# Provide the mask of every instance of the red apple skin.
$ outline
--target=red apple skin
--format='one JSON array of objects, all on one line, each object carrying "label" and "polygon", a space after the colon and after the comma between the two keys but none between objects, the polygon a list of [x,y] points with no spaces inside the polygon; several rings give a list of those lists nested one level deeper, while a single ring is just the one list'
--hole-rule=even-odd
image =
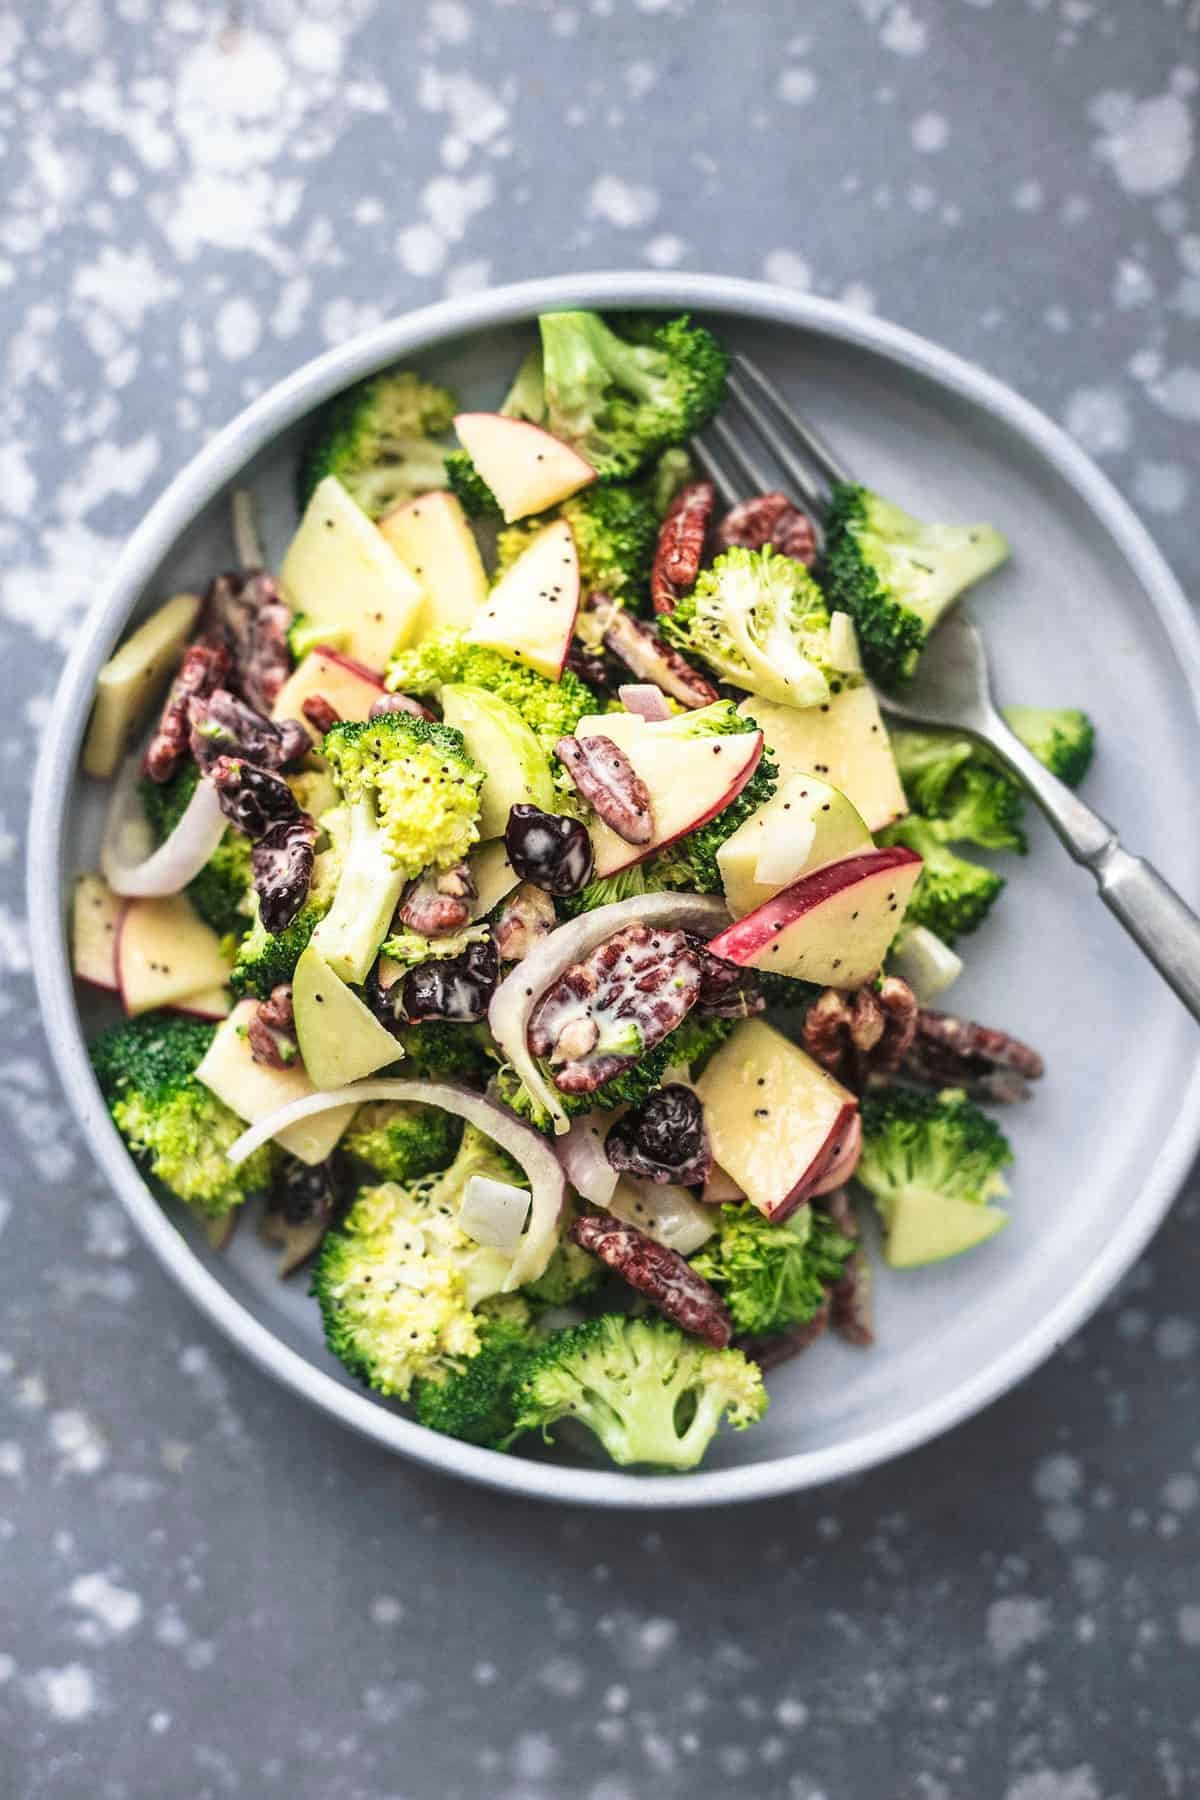
[{"label": "red apple skin", "polygon": [[862,1130],[861,1119],[856,1111],[841,1144],[837,1145],[828,1166],[808,1189],[806,1198],[811,1199],[830,1192],[843,1185],[853,1177],[862,1152]]},{"label": "red apple skin", "polygon": [[714,955],[743,967],[768,943],[802,916],[857,883],[915,863],[920,865],[921,857],[902,845],[870,850],[842,860],[805,876],[730,926],[712,940],[709,947]]},{"label": "red apple skin", "polygon": [[308,654],[320,654],[328,660],[341,666],[379,691],[384,691],[384,682],[381,674],[360,662],[325,644],[316,644]]},{"label": "red apple skin", "polygon": [[[609,875],[617,874],[668,847],[678,840],[703,827],[733,802],[743,790],[753,776],[763,753],[764,741],[762,733],[740,735],[748,737],[752,735],[758,738],[754,753],[728,789],[705,813],[668,838],[657,841],[646,847],[631,847],[630,859],[618,868],[608,871]],[[736,960],[727,956],[726,960]]]},{"label": "red apple skin", "polygon": [[841,1108],[825,1141],[807,1169],[791,1191],[768,1208],[762,1208],[763,1216],[773,1223],[781,1223],[790,1217],[811,1195],[842,1150],[842,1140],[857,1115],[857,1101],[851,1097]]},{"label": "red apple skin", "polygon": [[164,1010],[209,1022],[220,1022],[229,1014],[215,1012],[189,1004],[184,1000],[168,1007]]}]

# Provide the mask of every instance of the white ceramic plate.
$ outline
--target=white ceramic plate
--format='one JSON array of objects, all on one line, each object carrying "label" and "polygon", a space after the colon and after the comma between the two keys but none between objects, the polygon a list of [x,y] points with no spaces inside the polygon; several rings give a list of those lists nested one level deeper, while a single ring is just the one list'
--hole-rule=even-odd
[{"label": "white ceramic plate", "polygon": [[436,1436],[350,1384],[326,1352],[303,1277],[283,1286],[250,1228],[218,1259],[176,1211],[163,1211],[129,1159],[102,1106],[86,1061],[85,1037],[101,1020],[98,1001],[77,1002],[65,950],[64,917],[71,874],[94,863],[103,800],[75,769],[96,672],[134,617],[173,590],[203,583],[230,559],[228,488],[249,483],[264,502],[269,551],[277,559],[295,519],[290,489],[301,424],[314,406],[354,379],[401,358],[452,384],[470,407],[498,401],[537,311],[556,306],[688,308],[711,319],[730,345],[751,350],[785,394],[802,404],[861,478],[928,516],[992,518],[1010,535],[1015,557],[971,603],[986,627],[1002,701],[1085,705],[1097,719],[1100,753],[1085,793],[1188,898],[1200,900],[1200,844],[1185,807],[1199,759],[1200,636],[1175,581],[1135,517],[1097,469],[1038,411],[984,374],[911,334],[813,298],[725,278],[639,275],[560,277],[430,308],[376,329],[301,369],[250,407],[184,470],[138,528],[81,631],[48,724],[34,790],[29,886],[35,962],[48,1033],[66,1089],[97,1157],[145,1238],[185,1291],[232,1340],[289,1387],[378,1442],[451,1472],[536,1496],[621,1506],[717,1503],[802,1489],[874,1464],[919,1444],[976,1411],[1035,1366],[1088,1316],[1137,1254],[1167,1209],[1200,1140],[1195,1026],[1097,902],[1090,883],[1035,820],[1029,858],[1004,860],[1010,886],[990,923],[965,945],[969,969],[952,996],[955,1008],[1017,1032],[1045,1053],[1049,1071],[1032,1105],[1005,1116],[1017,1150],[1009,1229],[992,1244],[940,1269],[878,1276],[878,1348],[866,1354],[830,1340],[771,1376],[772,1410],[751,1432],[722,1435],[703,1469],[683,1477],[636,1475],[573,1460],[567,1451],[505,1457]]}]

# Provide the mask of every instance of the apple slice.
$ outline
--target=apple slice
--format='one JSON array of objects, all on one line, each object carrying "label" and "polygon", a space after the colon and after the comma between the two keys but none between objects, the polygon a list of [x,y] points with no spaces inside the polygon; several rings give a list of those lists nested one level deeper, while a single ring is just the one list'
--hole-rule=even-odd
[{"label": "apple slice", "polygon": [[233,1002],[231,991],[227,986],[220,986],[186,997],[171,1009],[189,1016],[215,1022],[225,1019],[232,1010]]},{"label": "apple slice", "polygon": [[307,1074],[318,1092],[347,1085],[399,1060],[402,1053],[399,1044],[356,994],[334,974],[310,943],[299,959],[293,977],[293,1004],[297,1039]]},{"label": "apple slice", "polygon": [[348,656],[374,670],[383,669],[393,651],[407,643],[415,630],[424,601],[424,589],[377,528],[335,477],[329,476],[316,487],[280,569],[280,586],[292,610],[343,635]]},{"label": "apple slice", "polygon": [[492,589],[466,635],[468,641],[492,648],[554,681],[560,678],[570,646],[580,597],[579,563],[573,535],[566,521],[558,519],[538,533]]},{"label": "apple slice", "polygon": [[440,698],[444,721],[462,732],[467,751],[477,766],[487,772],[480,800],[479,834],[484,840],[503,837],[513,804],[532,804],[549,811],[554,808],[554,786],[549,760],[527,723],[507,701],[482,689],[466,685],[448,684],[442,688]]},{"label": "apple slice", "polygon": [[899,1194],[889,1206],[880,1208],[885,1227],[884,1256],[889,1266],[899,1269],[921,1266],[950,1259],[994,1237],[1010,1220],[1005,1209],[934,1194],[911,1191]]},{"label": "apple slice", "polygon": [[802,1050],[760,1018],[742,1022],[707,1065],[696,1085],[717,1167],[771,1221],[783,1220],[795,1210],[841,1148],[841,1140],[856,1113],[857,1099]]},{"label": "apple slice", "polygon": [[425,604],[421,615],[420,634],[440,628],[464,628],[471,623],[487,595],[488,581],[477,543],[458,499],[448,492],[434,491],[413,500],[382,518],[377,528],[425,589]]},{"label": "apple slice", "polygon": [[98,874],[82,874],[75,881],[72,903],[72,968],[77,978],[95,987],[109,991],[118,991],[116,953],[122,911],[125,903]]},{"label": "apple slice", "polygon": [[305,701],[314,696],[324,697],[343,720],[366,720],[371,708],[384,690],[382,681],[371,669],[341,654],[329,645],[321,644],[307,654],[279,691],[271,715],[274,720],[295,719],[304,724],[315,743],[323,736],[306,718],[302,709]]},{"label": "apple slice", "polygon": [[795,774],[783,780],[772,797],[737,829],[716,852],[729,911],[737,918],[750,911],[808,872],[872,846],[871,835],[864,821],[845,795],[813,775]]},{"label": "apple slice", "polygon": [[854,990],[876,974],[903,919],[904,911],[922,867],[921,858],[903,846],[864,851],[805,876],[714,937],[710,946],[714,955],[741,966],[765,970],[822,985]]},{"label": "apple slice", "polygon": [[91,720],[82,755],[82,767],[87,774],[104,780],[112,777],[123,760],[144,718],[178,667],[201,610],[202,600],[198,595],[178,594],[164,603],[122,644],[101,670],[97,680]]},{"label": "apple slice", "polygon": [[[311,1096],[317,1089],[300,1063],[281,1069],[254,1060],[245,1030],[259,1002],[244,999],[219,1026],[207,1053],[196,1070],[196,1077],[247,1124],[255,1124],[291,1102]],[[331,1154],[357,1108],[350,1103],[302,1120],[276,1134],[276,1141],[292,1155],[311,1166],[321,1162]]]},{"label": "apple slice", "polygon": [[509,860],[503,838],[480,844],[468,854],[467,862],[475,892],[475,898],[471,903],[471,917],[473,921],[483,918],[519,884],[519,878]]},{"label": "apple slice", "polygon": [[606,736],[622,750],[650,792],[653,827],[653,839],[645,845],[631,845],[598,818],[588,825],[593,845],[595,879],[611,875],[646,858],[688,832],[699,828],[736,798],[751,777],[762,754],[762,734],[748,732],[719,736],[687,736],[685,731],[697,715],[651,723],[632,713],[585,716],[576,728],[577,737]]},{"label": "apple slice", "polygon": [[225,985],[230,967],[216,932],[199,918],[184,894],[130,900],[122,914],[116,953],[117,978],[124,1010],[131,1017],[159,1007],[173,1007],[187,999]]},{"label": "apple slice", "polygon": [[908,809],[888,737],[873,690],[865,684],[833,694],[827,702],[801,710],[750,695],[737,710],[758,724],[779,764],[781,779],[795,772],[817,774],[847,796],[873,833],[902,817]]},{"label": "apple slice", "polygon": [[481,477],[496,497],[506,522],[511,523],[559,503],[596,480],[596,470],[574,450],[539,427],[526,421],[491,413],[463,413],[454,418],[455,429]]}]

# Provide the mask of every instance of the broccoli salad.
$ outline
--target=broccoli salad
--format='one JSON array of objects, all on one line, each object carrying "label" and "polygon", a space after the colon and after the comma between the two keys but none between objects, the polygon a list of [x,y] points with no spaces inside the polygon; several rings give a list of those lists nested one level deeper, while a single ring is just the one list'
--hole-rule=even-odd
[{"label": "broccoli salad", "polygon": [[[317,421],[297,472],[298,524],[276,571],[267,569],[248,494],[234,497],[235,567],[152,611],[100,673],[84,771],[112,784],[99,868],[76,881],[71,931],[77,978],[115,996],[121,1016],[93,1041],[93,1071],[116,1128],[143,1170],[223,1246],[248,1207],[284,1278],[303,1270],[333,1358],[380,1396],[409,1404],[424,1427],[499,1451],[544,1437],[636,1467],[694,1468],[721,1427],[748,1428],[769,1404],[763,1375],[829,1330],[858,1347],[873,1342],[869,1241],[896,1272],[966,1253],[1003,1228],[1009,1142],[985,1107],[1027,1097],[1041,1058],[1009,1033],[935,1009],[1005,885],[995,861],[1026,849],[1020,788],[969,740],[885,727],[875,690],[906,681],[945,609],[1008,554],[996,528],[924,523],[865,486],[840,486],[820,522],[782,491],[751,496],[725,511],[687,446],[722,404],[728,356],[710,332],[687,318],[547,314],[497,412],[469,411],[413,370],[386,371],[340,396]],[[1037,757],[1072,784],[1086,774],[1093,731],[1083,712],[1017,707],[1009,722]]]}]

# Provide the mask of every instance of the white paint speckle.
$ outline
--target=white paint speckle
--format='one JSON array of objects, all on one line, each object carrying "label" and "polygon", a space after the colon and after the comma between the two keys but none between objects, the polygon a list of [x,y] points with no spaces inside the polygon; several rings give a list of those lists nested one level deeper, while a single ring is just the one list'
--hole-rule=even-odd
[{"label": "white paint speckle", "polygon": [[781,100],[790,105],[802,105],[812,98],[817,90],[817,79],[809,67],[793,66],[784,69],[779,76],[778,85],[778,93]]},{"label": "white paint speckle", "polygon": [[947,144],[950,133],[949,122],[942,114],[935,112],[925,112],[914,121],[911,130],[911,138],[914,148],[920,152],[928,154],[940,152]]},{"label": "white paint speckle", "polygon": [[1098,386],[1079,389],[1069,398],[1064,416],[1067,429],[1087,451],[1096,456],[1118,455],[1128,449],[1131,435],[1131,423],[1127,403],[1119,391],[1111,387]]},{"label": "white paint speckle", "polygon": [[1200,1604],[1188,1603],[1179,1608],[1177,1616],[1178,1633],[1183,1643],[1190,1648],[1200,1648]]},{"label": "white paint speckle", "polygon": [[779,248],[768,252],[763,261],[763,274],[767,280],[786,287],[805,290],[812,286],[812,270],[805,258],[793,249]]},{"label": "white paint speckle", "polygon": [[1044,203],[1044,192],[1041,182],[1034,178],[1029,178],[1018,184],[1013,190],[1012,203],[1017,210],[1032,213],[1040,210]]},{"label": "white paint speckle", "polygon": [[656,236],[647,241],[643,253],[647,262],[658,268],[669,268],[676,267],[683,261],[687,247],[683,239],[673,234],[665,233]]},{"label": "white paint speckle", "polygon": [[1200,1336],[1200,1330],[1193,1321],[1182,1316],[1173,1316],[1163,1320],[1155,1329],[1154,1337],[1155,1347],[1160,1358],[1169,1361],[1184,1361],[1195,1355]]},{"label": "white paint speckle", "polygon": [[51,1413],[48,1423],[50,1443],[59,1456],[59,1474],[92,1475],[104,1466],[108,1458],[108,1446],[101,1432],[82,1410],[67,1409]]},{"label": "white paint speckle", "polygon": [[1161,409],[1170,416],[1188,423],[1200,423],[1200,367],[1184,365],[1170,370],[1149,389],[1151,396]]},{"label": "white paint speckle", "polygon": [[1138,504],[1147,510],[1158,514],[1169,515],[1181,512],[1188,499],[1189,483],[1186,471],[1179,464],[1169,463],[1145,462],[1138,465],[1134,475],[1133,488],[1134,497]]},{"label": "white paint speckle", "polygon": [[71,1605],[87,1613],[107,1637],[123,1637],[138,1625],[143,1615],[142,1600],[136,1592],[115,1585],[103,1571],[77,1576],[68,1590],[67,1598]]},{"label": "white paint speckle", "polygon": [[332,25],[314,18],[307,18],[299,21],[293,28],[288,39],[288,49],[291,59],[308,74],[336,75],[341,67],[343,56],[343,44],[338,32]]},{"label": "white paint speckle", "polygon": [[23,1475],[25,1468],[25,1454],[23,1446],[15,1440],[0,1441],[0,1477],[15,1480]]},{"label": "white paint speckle", "polygon": [[1018,1778],[1005,1791],[1004,1800],[1103,1800],[1102,1793],[1092,1769],[1084,1764],[1073,1769],[1060,1771],[1044,1768]]},{"label": "white paint speckle", "polygon": [[370,1613],[373,1622],[382,1627],[390,1627],[396,1625],[403,1619],[405,1610],[403,1604],[397,1597],[389,1595],[380,1595],[371,1602]]},{"label": "white paint speckle", "polygon": [[239,361],[251,356],[257,348],[261,338],[262,328],[260,313],[254,302],[243,296],[233,296],[223,302],[217,313],[215,324],[215,334],[218,351],[228,361]]},{"label": "white paint speckle", "polygon": [[95,1677],[89,1669],[78,1663],[71,1663],[61,1667],[44,1667],[25,1679],[24,1690],[31,1705],[61,1723],[80,1723],[100,1709],[100,1698]]},{"label": "white paint speckle", "polygon": [[1109,166],[1126,193],[1137,196],[1162,194],[1179,184],[1187,173],[1193,155],[1193,129],[1190,111],[1183,97],[1171,91],[1138,102],[1128,92],[1105,92],[1091,104],[1090,117],[1101,133],[1094,146],[1097,155]]},{"label": "white paint speckle", "polygon": [[902,3],[892,5],[880,33],[880,42],[895,54],[907,58],[919,56],[925,52],[927,41],[927,29],[923,21],[919,19],[908,5]]},{"label": "white paint speckle", "polygon": [[1010,1596],[993,1601],[988,1609],[986,1629],[989,1645],[994,1656],[1001,1662],[1007,1662],[1043,1638],[1050,1630],[1050,1610],[1047,1602],[1027,1596]]},{"label": "white paint speckle", "polygon": [[592,183],[587,196],[587,209],[590,216],[621,229],[634,229],[646,226],[657,214],[660,204],[657,190],[647,185],[632,183],[612,174],[603,174]]}]

